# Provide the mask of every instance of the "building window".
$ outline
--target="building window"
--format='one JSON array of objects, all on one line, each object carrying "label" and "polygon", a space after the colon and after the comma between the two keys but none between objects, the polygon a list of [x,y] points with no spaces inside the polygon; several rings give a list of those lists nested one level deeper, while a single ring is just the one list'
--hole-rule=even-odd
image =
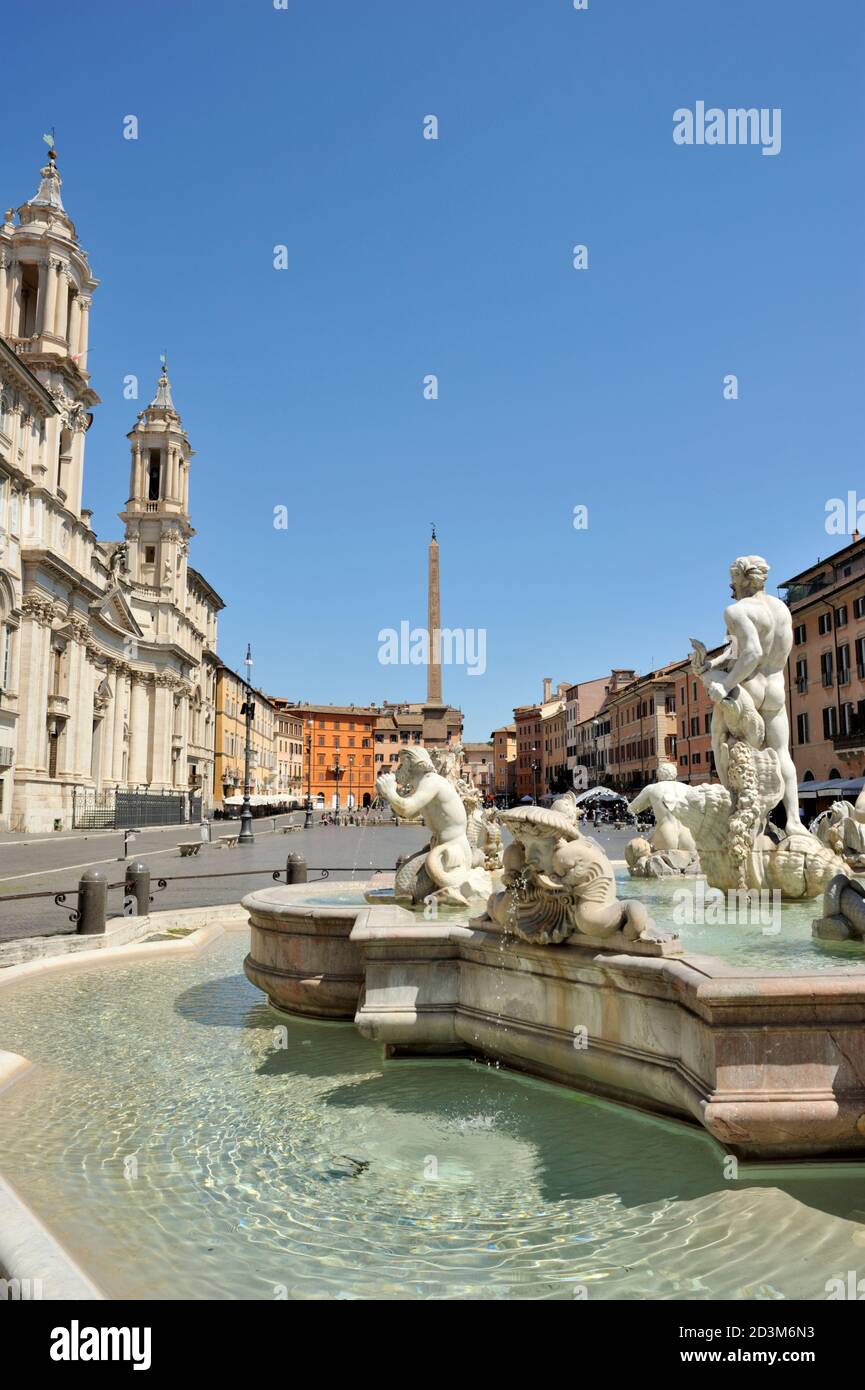
[{"label": "building window", "polygon": [[849,644],[843,644],[838,647],[838,685],[848,684],[850,680],[850,649]]},{"label": "building window", "polygon": [[807,713],[800,713],[797,717],[797,736],[798,744],[803,745],[809,743],[809,721]]},{"label": "building window", "polygon": [[827,688],[833,686],[833,656],[832,652],[828,652],[821,655],[821,677],[822,685]]},{"label": "building window", "polygon": [[836,628],[841,628],[847,625],[848,617],[848,612],[846,604],[838,607],[835,612],[835,622]]},{"label": "building window", "polygon": [[803,694],[806,692],[807,688],[808,667],[806,658],[799,658],[796,663],[796,686],[798,693]]},{"label": "building window", "polygon": [[835,705],[823,708],[823,727],[824,737],[828,739],[836,736],[838,732],[838,725],[837,710]]},{"label": "building window", "polygon": [[865,618],[865,596],[860,596],[854,600],[854,619],[860,619]]},{"label": "building window", "polygon": [[794,630],[794,641],[795,645],[801,645],[805,643],[807,634],[806,628],[806,624],[803,623],[796,626]]},{"label": "building window", "polygon": [[832,615],[830,612],[820,613],[818,620],[818,631],[820,635],[827,635],[832,629]]},{"label": "building window", "polygon": [[155,565],[155,545],[146,545],[144,549],[144,557],[145,565]]},{"label": "building window", "polygon": [[0,690],[5,691],[9,690],[12,672],[12,655],[13,629],[7,624],[3,624],[0,628]]}]

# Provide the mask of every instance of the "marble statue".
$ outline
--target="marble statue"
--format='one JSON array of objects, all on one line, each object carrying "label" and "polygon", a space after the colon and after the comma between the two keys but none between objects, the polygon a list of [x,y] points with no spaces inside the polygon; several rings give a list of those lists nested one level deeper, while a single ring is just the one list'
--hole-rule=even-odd
[{"label": "marble statue", "polygon": [[865,887],[855,879],[850,879],[840,874],[831,879],[825,890],[822,917],[814,920],[812,927],[812,934],[820,939],[839,941],[852,940],[865,941]]},{"label": "marble statue", "polygon": [[865,787],[854,804],[844,800],[836,801],[812,823],[811,830],[823,844],[846,861],[855,872],[865,871]]},{"label": "marble statue", "polygon": [[675,935],[658,930],[642,903],[618,900],[613,869],[602,847],[579,832],[575,803],[569,812],[566,797],[556,804],[563,809],[523,806],[497,812],[500,823],[514,838],[504,851],[504,889],[489,896],[486,915],[471,924],[483,929],[485,921],[492,921],[505,932],[535,944],[557,944],[569,939],[619,949],[631,949],[639,942],[659,950],[663,942],[675,942]]},{"label": "marble statue", "polygon": [[[834,874],[848,872],[844,863],[802,825],[799,816],[797,778],[788,747],[789,733],[784,673],[792,645],[792,619],[785,604],[764,592],[769,566],[761,556],[738,557],[730,569],[733,600],[723,614],[730,641],[718,657],[709,660],[706,646],[692,638],[692,670],[702,679],[713,705],[712,742],[719,783],[685,787],[683,799],[674,809],[675,817],[691,832],[709,884],[720,889],[771,889],[788,898],[813,898],[823,891]],[[771,810],[783,803],[786,829],[782,832],[767,822]]]},{"label": "marble statue", "polygon": [[648,837],[636,836],[625,846],[625,857],[631,875],[635,877],[664,877],[700,873],[700,866],[692,834],[684,824],[677,819],[676,810],[686,798],[686,786],[677,780],[677,771],[674,763],[660,762],[656,781],[647,785],[629,805],[629,812],[634,815],[651,810],[655,821],[655,828]]},{"label": "marble statue", "polygon": [[483,866],[491,873],[499,872],[502,867],[503,845],[502,837],[493,808],[485,810],[482,804],[482,792],[461,773],[462,747],[452,747],[448,749],[431,750],[431,758],[436,771],[451,781],[463,801],[467,819],[467,836],[472,849],[481,851]]},{"label": "marble statue", "polygon": [[433,902],[466,907],[471,900],[487,897],[493,882],[483,864],[483,851],[472,847],[467,834],[467,815],[460,792],[450,779],[436,770],[429,752],[423,746],[407,746],[402,751],[396,773],[386,772],[377,779],[376,790],[400,819],[421,821],[431,833],[429,844],[403,861],[398,868],[395,881],[396,900],[417,904]]}]

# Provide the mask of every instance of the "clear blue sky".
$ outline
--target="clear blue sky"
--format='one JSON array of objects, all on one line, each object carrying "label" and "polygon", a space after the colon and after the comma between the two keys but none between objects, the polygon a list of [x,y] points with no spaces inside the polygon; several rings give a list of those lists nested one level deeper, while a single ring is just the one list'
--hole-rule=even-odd
[{"label": "clear blue sky", "polygon": [[[14,4],[6,9],[1,202],[17,205],[36,191],[42,132],[55,124],[65,199],[101,284],[93,300],[90,370],[103,401],[88,438],[85,495],[101,537],[117,537],[128,477],[127,433],[139,406],[122,398],[123,375],[137,372],[149,400],[162,348],[168,351],[175,399],[197,453],[192,480],[193,562],[225,597],[219,650],[233,664],[253,642],[256,682],[281,695],[339,702],[424,697],[423,669],[378,664],[378,629],[425,621],[425,558],[430,519],[439,523],[445,624],[487,630],[487,674],[445,671],[445,696],[465,709],[468,738],[481,738],[539,691],[541,679],[596,678],[615,664],[645,668],[686,654],[690,634],[718,641],[730,559],[741,553],[765,553],[776,583],[840,544],[824,533],[825,499],[865,485],[863,466],[863,62],[865,6],[839,0],[592,0],[584,13],[565,0],[290,0],[284,12],[267,0]],[[774,158],[749,147],[679,147],[672,142],[673,110],[696,102],[782,108],[782,151]],[[572,269],[571,247],[589,245],[589,271]],[[723,400],[724,374],[739,375],[740,399]],[[572,529],[573,506],[589,505],[589,530]],[[439,375],[439,400],[422,399],[425,374]],[[140,139],[121,138],[126,114],[140,118]],[[274,244],[288,245],[288,270],[272,269]],[[426,114],[440,121],[438,142],[421,138]],[[289,507],[287,531],[271,524],[278,504]]]}]

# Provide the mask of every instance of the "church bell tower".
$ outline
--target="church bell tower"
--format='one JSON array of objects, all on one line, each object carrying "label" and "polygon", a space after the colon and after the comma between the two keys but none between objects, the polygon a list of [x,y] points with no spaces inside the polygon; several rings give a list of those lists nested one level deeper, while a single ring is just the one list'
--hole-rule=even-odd
[{"label": "church bell tower", "polygon": [[128,570],[133,579],[158,591],[161,597],[181,604],[185,592],[188,543],[194,532],[189,520],[189,465],[194,453],[173,402],[166,364],[164,360],[155,395],[147,408],[139,414],[136,424],[128,436],[131,446],[130,492],[125,511],[119,514],[125,525]]}]

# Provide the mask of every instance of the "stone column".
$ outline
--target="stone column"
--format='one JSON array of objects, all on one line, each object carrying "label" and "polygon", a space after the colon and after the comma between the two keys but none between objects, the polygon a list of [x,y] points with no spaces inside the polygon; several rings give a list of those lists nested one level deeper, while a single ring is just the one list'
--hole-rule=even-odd
[{"label": "stone column", "polygon": [[9,278],[11,259],[8,252],[4,249],[0,253],[0,335],[6,336],[7,330],[7,318],[9,303]]},{"label": "stone column", "polygon": [[89,334],[89,310],[91,303],[91,298],[85,295],[80,297],[81,302],[80,311],[81,316],[80,321],[78,353],[79,357],[79,366],[82,371],[86,371],[87,365],[88,340]]},{"label": "stone column", "polygon": [[131,694],[129,727],[130,731],[129,781],[133,785],[144,784],[150,782],[148,764],[150,719],[149,714],[149,695],[147,677],[142,673],[133,671],[130,675],[130,688]]},{"label": "stone column", "polygon": [[19,336],[21,331],[22,287],[22,275],[20,263],[13,259],[11,263],[9,278],[9,299],[8,336]]},{"label": "stone column", "polygon": [[90,778],[93,731],[93,673],[86,646],[87,636],[87,624],[80,619],[73,624],[74,639],[70,646],[69,659],[69,719],[67,725],[66,742],[63,770],[82,780]]},{"label": "stone column", "polygon": [[118,784],[122,783],[123,773],[124,728],[127,703],[127,668],[124,663],[115,663],[114,717],[111,777]]},{"label": "stone column", "polygon": [[61,267],[58,273],[57,300],[54,324],[54,334],[63,340],[66,336],[69,301],[69,279],[68,268],[61,263]]},{"label": "stone column", "polygon": [[153,784],[167,788],[172,787],[171,764],[171,756],[173,725],[173,692],[169,677],[161,673],[156,677],[155,688],[153,756]]},{"label": "stone column", "polygon": [[69,318],[67,334],[67,341],[69,354],[74,355],[79,351],[78,346],[80,335],[81,313],[80,294],[74,294],[69,310]]},{"label": "stone column", "polygon": [[[57,257],[49,257],[45,267],[45,291],[44,304],[38,329],[40,333],[53,333],[55,325],[58,283],[62,263]],[[40,266],[40,303],[42,286],[41,271]]]},{"label": "stone column", "polygon": [[36,310],[34,320],[34,332],[38,334],[42,332],[45,315],[45,304],[50,267],[47,259],[38,262],[38,273]]}]

